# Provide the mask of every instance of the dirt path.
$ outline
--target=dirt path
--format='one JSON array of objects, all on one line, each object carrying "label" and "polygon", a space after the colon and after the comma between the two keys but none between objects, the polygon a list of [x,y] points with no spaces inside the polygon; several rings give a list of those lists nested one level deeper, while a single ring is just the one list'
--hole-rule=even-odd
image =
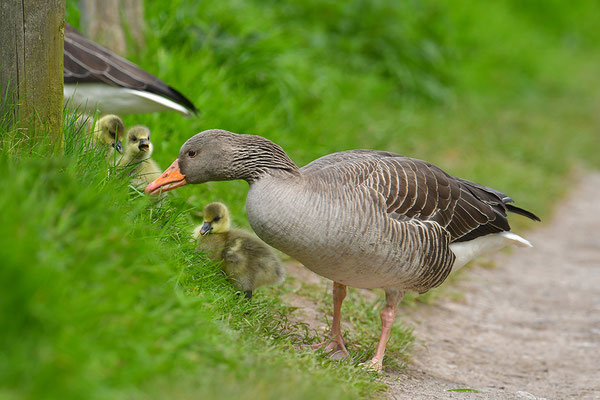
[{"label": "dirt path", "polygon": [[[421,307],[403,318],[405,323],[414,327],[417,343],[408,371],[389,374],[387,381],[390,387],[387,395],[391,399],[587,399],[600,399],[600,173],[586,176],[557,210],[553,219],[543,223],[539,229],[525,235],[534,245],[534,249],[520,249],[510,254],[501,254],[494,258],[499,269],[472,268],[459,286],[465,295],[464,301],[439,300],[434,307]],[[448,389],[474,388],[480,392],[448,392]]]}]

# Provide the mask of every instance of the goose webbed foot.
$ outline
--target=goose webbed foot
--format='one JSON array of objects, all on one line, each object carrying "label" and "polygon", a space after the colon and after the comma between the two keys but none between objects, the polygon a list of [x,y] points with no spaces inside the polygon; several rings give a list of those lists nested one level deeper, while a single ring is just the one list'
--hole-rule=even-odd
[{"label": "goose webbed foot", "polygon": [[365,369],[373,371],[378,372],[382,371],[382,360],[378,359],[377,357],[373,357],[371,360],[358,364]]},{"label": "goose webbed foot", "polygon": [[345,341],[341,335],[336,335],[323,342],[315,344],[309,345],[309,347],[315,350],[321,350],[331,358],[334,359],[341,359],[349,357],[349,354],[345,346]]}]

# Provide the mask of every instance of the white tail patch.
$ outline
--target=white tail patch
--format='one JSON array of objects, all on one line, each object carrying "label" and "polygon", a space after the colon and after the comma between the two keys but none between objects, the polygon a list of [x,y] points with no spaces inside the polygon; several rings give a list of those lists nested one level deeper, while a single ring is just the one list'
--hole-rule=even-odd
[{"label": "white tail patch", "polygon": [[189,110],[175,102],[167,98],[153,93],[129,89],[132,94],[148,100],[149,103],[153,103],[152,106],[148,105],[148,109],[155,107],[157,111],[162,111],[166,110],[175,111],[185,116],[190,116],[191,114]]},{"label": "white tail patch", "polygon": [[450,244],[450,248],[455,255],[456,259],[452,267],[452,272],[456,271],[470,261],[480,256],[493,253],[509,245],[514,245],[518,247],[532,247],[531,243],[525,239],[511,232],[500,232],[502,233],[491,234],[479,237],[470,241],[454,243]]},{"label": "white tail patch", "polygon": [[499,234],[504,237],[507,241],[508,244],[512,244],[518,247],[533,247],[533,245],[527,240],[511,232],[503,232]]},{"label": "white tail patch", "polygon": [[177,103],[167,98],[153,93],[119,87],[98,83],[84,83],[80,84],[64,84],[64,93],[65,103],[81,111],[86,111],[93,114],[98,107],[102,114],[116,114],[120,115],[127,114],[145,113],[167,111],[175,111],[180,113],[185,116],[190,116],[191,114],[189,110]]}]

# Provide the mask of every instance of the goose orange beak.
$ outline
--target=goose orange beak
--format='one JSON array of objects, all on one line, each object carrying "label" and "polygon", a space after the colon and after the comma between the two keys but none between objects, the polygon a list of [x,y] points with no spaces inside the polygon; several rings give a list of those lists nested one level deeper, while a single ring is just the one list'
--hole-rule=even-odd
[{"label": "goose orange beak", "polygon": [[181,172],[178,164],[178,160],[175,160],[162,174],[161,176],[151,183],[144,189],[147,194],[156,194],[160,192],[165,192],[187,184],[185,177]]}]

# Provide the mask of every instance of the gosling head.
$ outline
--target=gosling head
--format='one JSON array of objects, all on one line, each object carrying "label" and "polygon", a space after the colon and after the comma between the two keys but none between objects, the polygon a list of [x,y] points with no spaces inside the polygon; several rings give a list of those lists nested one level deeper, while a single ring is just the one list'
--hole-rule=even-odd
[{"label": "gosling head", "polygon": [[153,145],[150,139],[150,132],[148,128],[140,124],[129,129],[124,141],[125,145],[124,151],[126,159],[141,161],[150,158],[153,152]]},{"label": "gosling head", "polygon": [[203,211],[204,218],[200,233],[204,236],[210,233],[227,233],[230,229],[230,220],[228,208],[222,203],[214,202],[206,205]]},{"label": "gosling head", "polygon": [[93,136],[95,142],[111,146],[115,148],[119,153],[123,153],[122,140],[125,134],[125,127],[121,118],[116,115],[109,114],[100,118],[97,123]]}]

